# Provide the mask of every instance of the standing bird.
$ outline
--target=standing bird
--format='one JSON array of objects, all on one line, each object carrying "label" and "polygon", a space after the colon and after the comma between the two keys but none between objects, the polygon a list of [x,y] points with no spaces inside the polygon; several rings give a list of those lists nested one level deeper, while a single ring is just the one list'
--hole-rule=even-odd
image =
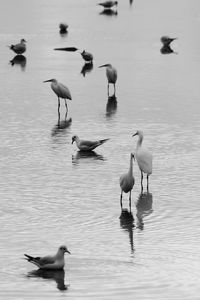
[{"label": "standing bird", "polygon": [[129,202],[130,212],[131,210],[131,191],[133,188],[135,181],[134,177],[133,176],[133,157],[135,161],[135,158],[133,153],[131,153],[130,156],[130,162],[129,171],[126,173],[120,176],[120,181],[119,179],[121,190],[121,194],[120,199],[121,209],[123,209],[122,200],[122,198],[123,192],[128,193],[129,191]]},{"label": "standing bird", "polygon": [[41,269],[48,270],[54,269],[55,270],[60,270],[64,268],[65,263],[64,256],[65,252],[71,254],[69,250],[68,250],[66,246],[63,245],[59,247],[57,253],[53,256],[47,255],[49,256],[39,257],[33,257],[29,255],[25,254],[23,255],[27,258],[24,258],[29,262],[33,263],[34,264]]},{"label": "standing bird", "polygon": [[162,42],[164,46],[170,46],[170,43],[178,38],[171,38],[168,36],[164,36],[162,37],[161,37],[160,41]]},{"label": "standing bird", "polygon": [[44,82],[44,83],[49,82],[51,82],[51,87],[53,91],[54,91],[58,98],[58,113],[60,116],[60,98],[63,98],[65,100],[66,112],[67,114],[68,110],[67,103],[66,99],[72,100],[72,98],[71,94],[69,90],[66,86],[61,83],[60,83],[55,79],[50,79],[45,81]]},{"label": "standing bird", "polygon": [[108,140],[110,139],[106,139],[94,141],[83,140],[81,139],[76,135],[72,137],[72,144],[73,144],[75,140],[77,147],[80,149],[78,150],[85,151],[91,151],[95,149],[97,147],[101,145],[107,141]]},{"label": "standing bird", "polygon": [[104,9],[110,9],[114,6],[117,6],[118,5],[118,1],[104,1],[106,2],[99,3],[97,4],[104,7]]},{"label": "standing bird", "polygon": [[26,50],[26,41],[25,39],[21,39],[20,43],[13,45],[9,46],[9,48],[15,52],[17,54],[23,54]]},{"label": "standing bird", "polygon": [[148,150],[143,147],[142,146],[143,136],[143,132],[139,130],[132,136],[134,136],[138,135],[138,140],[136,148],[136,152],[135,154],[138,165],[141,172],[141,187],[143,187],[142,183],[143,181],[143,173],[146,173],[147,175],[147,190],[148,188],[149,180],[149,176],[152,172],[152,159],[153,159],[152,155]]},{"label": "standing bird", "polygon": [[106,75],[108,80],[108,84],[107,88],[108,94],[109,96],[109,85],[110,83],[114,85],[114,95],[115,93],[115,84],[117,80],[117,70],[110,64],[107,64],[99,66],[99,68],[104,67],[106,67]]}]

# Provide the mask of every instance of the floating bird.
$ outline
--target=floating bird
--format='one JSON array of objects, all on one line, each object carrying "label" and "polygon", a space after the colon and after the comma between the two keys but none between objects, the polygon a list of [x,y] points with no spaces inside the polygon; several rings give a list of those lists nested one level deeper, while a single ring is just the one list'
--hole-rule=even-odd
[{"label": "floating bird", "polygon": [[21,39],[20,43],[14,45],[8,46],[11,50],[12,50],[17,54],[23,54],[26,50],[26,41],[25,39]]},{"label": "floating bird", "polygon": [[83,140],[81,139],[76,135],[72,137],[72,145],[75,140],[77,147],[80,149],[78,150],[85,151],[91,151],[95,149],[97,147],[101,145],[110,139],[106,139],[94,141]]},{"label": "floating bird", "polygon": [[99,3],[97,4],[104,7],[104,9],[109,9],[113,7],[113,6],[117,6],[118,5],[118,1],[104,1],[106,2]]},{"label": "floating bird", "polygon": [[178,38],[171,38],[167,36],[162,36],[164,37],[161,37],[160,41],[162,42],[164,46],[169,46],[171,42],[177,39]]},{"label": "floating bird", "polygon": [[147,189],[148,187],[149,176],[152,172],[152,159],[153,159],[152,155],[148,150],[143,147],[142,146],[143,136],[143,132],[139,130],[132,136],[134,136],[138,135],[138,140],[135,154],[138,165],[141,172],[141,186],[142,188],[143,177],[143,173],[146,173],[147,175]]},{"label": "floating bird", "polygon": [[107,64],[99,66],[99,68],[104,67],[106,67],[106,74],[108,81],[108,87],[107,85],[108,94],[109,96],[109,84],[113,84],[114,86],[114,95],[115,93],[115,84],[117,80],[117,70],[110,64]]},{"label": "floating bird", "polygon": [[130,162],[129,171],[126,173],[120,176],[120,181],[119,179],[121,190],[121,194],[120,199],[121,209],[123,209],[122,200],[123,192],[128,193],[129,191],[129,207],[131,212],[131,191],[133,188],[135,181],[134,177],[133,176],[133,158],[135,159],[134,155],[132,152],[130,155]]},{"label": "floating bird", "polygon": [[45,81],[44,82],[44,83],[49,82],[51,82],[51,87],[53,91],[54,91],[58,98],[58,114],[60,114],[60,98],[63,98],[65,101],[66,111],[68,112],[67,102],[66,99],[71,100],[72,100],[72,98],[71,94],[69,90],[66,86],[61,83],[60,83],[55,79],[50,79]]},{"label": "floating bird", "polygon": [[[93,55],[90,53],[84,50],[80,52],[80,53],[82,57],[86,63],[92,63],[93,61]],[[64,51],[73,52],[74,52],[80,49],[76,48],[77,47],[65,47],[63,48],[54,48],[54,50]]]},{"label": "floating bird", "polygon": [[62,34],[66,34],[68,31],[68,26],[69,28],[68,24],[64,23],[60,23],[59,26],[61,35]]},{"label": "floating bird", "polygon": [[31,255],[24,254],[26,260],[34,264],[41,269],[48,270],[54,269],[55,270],[59,270],[64,268],[65,263],[64,256],[65,252],[71,254],[69,250],[68,250],[66,246],[63,245],[59,247],[57,253],[53,256],[35,257],[29,256]]}]

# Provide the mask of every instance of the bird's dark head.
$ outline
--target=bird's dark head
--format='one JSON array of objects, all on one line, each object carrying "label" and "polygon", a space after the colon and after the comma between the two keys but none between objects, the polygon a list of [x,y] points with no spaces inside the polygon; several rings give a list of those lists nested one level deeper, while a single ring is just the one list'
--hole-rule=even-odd
[{"label": "bird's dark head", "polygon": [[178,38],[171,38],[168,36],[162,36],[160,40],[161,40],[161,41],[164,45],[168,45],[173,41],[177,39]]},{"label": "bird's dark head", "polygon": [[65,245],[61,245],[59,248],[59,252],[62,252],[64,254],[66,252],[70,254],[72,254],[70,252]]},{"label": "bird's dark head", "polygon": [[138,135],[140,139],[143,139],[143,131],[139,130],[137,130],[135,134],[132,135],[133,138],[135,136]]},{"label": "bird's dark head", "polygon": [[115,5],[118,5],[118,1],[115,1]]},{"label": "bird's dark head", "polygon": [[26,40],[25,39],[21,39],[21,43],[26,43]]},{"label": "bird's dark head", "polygon": [[76,141],[77,137],[75,134],[72,138],[72,143],[71,144],[75,143],[73,142]]},{"label": "bird's dark head", "polygon": [[51,79],[43,81],[44,83],[49,82],[57,82],[57,80],[55,79]]}]

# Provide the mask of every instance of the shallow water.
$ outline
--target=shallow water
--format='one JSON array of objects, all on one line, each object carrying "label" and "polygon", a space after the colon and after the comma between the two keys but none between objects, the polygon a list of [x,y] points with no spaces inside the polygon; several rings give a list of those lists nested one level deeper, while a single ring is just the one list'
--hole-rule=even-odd
[{"label": "shallow water", "polygon": [[[107,15],[91,0],[73,1],[37,0],[31,1],[19,0],[16,6],[9,0],[0,2],[0,45],[1,49],[0,64],[1,81],[0,100],[0,116],[1,134],[0,157],[1,176],[0,191],[1,200],[0,213],[1,234],[0,239],[0,295],[7,299],[27,299],[30,295],[34,299],[58,299],[65,293],[69,299],[152,299],[198,299],[200,291],[199,250],[200,217],[199,190],[199,114],[199,76],[200,42],[199,38],[200,4],[196,0],[142,1],[119,1],[118,14]],[[137,138],[130,137],[138,129],[144,130],[144,143],[154,154],[153,173],[150,178],[150,189],[146,192],[146,181],[142,194],[140,187],[140,174],[136,163],[134,167],[135,185],[132,195],[132,215],[125,210],[121,215],[119,177],[128,169],[130,152],[135,149]],[[38,255],[54,253],[60,244],[66,244],[72,253],[66,260],[65,272],[47,272],[42,274],[34,271],[35,267],[22,260],[23,252]],[[42,82],[50,78],[56,78],[68,86],[74,99],[68,103],[69,113],[65,122],[65,107],[62,102],[60,122],[57,113],[57,100],[49,85]],[[111,138],[108,142],[98,148],[92,156],[77,152],[76,146],[71,144],[71,139],[74,134],[90,139]],[[110,61],[118,70],[118,77],[116,97],[112,97],[112,86],[108,100],[105,70],[97,67]],[[94,54],[93,68],[83,72],[84,63],[79,53],[52,51],[56,47],[73,46],[90,51]],[[9,62],[16,56],[6,46],[22,38],[27,39],[27,50],[22,61]],[[179,37],[172,45],[173,53],[164,55],[160,52],[161,44],[159,40],[163,34]],[[70,31],[64,37],[59,34],[58,26],[59,22],[68,22]],[[128,195],[124,195],[123,205],[128,209]]]}]

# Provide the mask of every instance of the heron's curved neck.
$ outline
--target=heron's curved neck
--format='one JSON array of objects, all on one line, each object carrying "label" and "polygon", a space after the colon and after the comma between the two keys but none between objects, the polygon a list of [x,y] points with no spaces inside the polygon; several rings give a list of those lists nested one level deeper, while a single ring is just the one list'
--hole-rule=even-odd
[{"label": "heron's curved neck", "polygon": [[141,147],[143,139],[143,135],[141,134],[139,134],[137,145],[137,150],[140,146]]}]

